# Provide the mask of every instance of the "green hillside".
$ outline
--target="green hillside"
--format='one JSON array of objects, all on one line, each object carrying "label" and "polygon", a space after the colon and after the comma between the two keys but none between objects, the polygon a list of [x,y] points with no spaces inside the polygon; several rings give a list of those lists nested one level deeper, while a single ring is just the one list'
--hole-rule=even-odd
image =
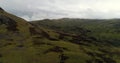
[{"label": "green hillside", "polygon": [[[102,42],[95,37],[89,36],[86,34],[91,31],[84,28],[80,28],[79,30],[82,31],[78,34],[75,33],[77,32],[70,31],[73,33],[65,33],[68,31],[64,32],[65,27],[64,29],[63,27],[63,31],[59,31],[58,29],[50,29],[52,28],[48,25],[44,25],[48,27],[44,27],[42,24],[41,26],[34,23],[30,23],[25,20],[13,15],[8,13],[2,9],[0,7],[0,63],[120,63],[120,48],[118,47],[116,47],[106,42]],[[47,24],[47,22],[43,24]]]},{"label": "green hillside", "polygon": [[[115,45],[115,46],[119,46],[120,44],[120,19],[108,19],[104,20],[100,19],[102,20],[98,19],[77,19],[63,18],[64,19],[60,19],[50,20],[48,19],[39,21],[35,21],[31,22],[34,23],[40,26],[41,26],[52,29],[60,31],[63,31],[68,33],[79,34],[86,32],[88,33],[86,35],[95,37],[99,40],[105,41]],[[82,29],[84,30],[81,30]]]}]

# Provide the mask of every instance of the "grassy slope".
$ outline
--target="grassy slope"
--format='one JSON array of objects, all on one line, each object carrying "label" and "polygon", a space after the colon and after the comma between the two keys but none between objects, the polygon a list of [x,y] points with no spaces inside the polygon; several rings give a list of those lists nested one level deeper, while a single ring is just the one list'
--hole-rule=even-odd
[{"label": "grassy slope", "polygon": [[[92,36],[96,37],[96,34],[99,34],[104,33],[104,34],[108,33],[106,28],[113,27],[113,26],[109,24],[112,22],[112,25],[115,22],[115,23],[119,21],[107,21],[102,20],[100,23],[100,21],[92,20],[88,21],[90,20],[82,20],[76,19],[78,20],[74,19],[76,20],[68,19],[62,19],[58,20],[49,20],[37,21],[33,21],[32,23],[39,26],[40,27],[44,27],[46,28],[55,30],[60,33],[64,33],[64,32],[68,34],[71,33],[69,34],[75,35],[79,35],[84,38],[86,39],[85,40],[80,38],[76,39],[69,37],[71,36],[64,36],[64,39],[61,39],[66,41],[66,39],[70,41],[72,40],[70,39],[73,39],[73,42],[71,42],[78,45],[74,46],[72,44],[69,48],[67,45],[69,43],[68,41],[67,44],[63,45],[64,43],[64,41],[60,42],[55,42],[56,45],[63,47],[72,49],[72,50],[68,52],[69,51],[65,52],[67,51],[63,52],[68,56],[69,56],[69,59],[65,61],[67,62],[65,63],[69,62],[67,63],[104,63],[102,62],[111,63],[117,63],[117,62],[119,63],[120,56],[116,53],[119,53],[120,48],[118,47],[114,47],[105,41],[102,40],[104,39],[100,37],[97,37],[98,42],[95,40],[89,41],[90,38],[85,38],[88,37],[89,36],[85,35],[90,33]],[[114,31],[109,29],[107,29],[110,31],[110,34],[115,35],[111,33],[114,33]],[[102,28],[100,27],[104,25],[104,26],[106,27]],[[97,28],[105,29],[103,30],[101,30]],[[99,43],[99,38],[100,40],[101,38],[102,42],[100,41]],[[112,37],[106,37],[109,39]],[[111,38],[114,39],[116,39],[116,37]],[[116,28],[111,28],[114,29]],[[107,44],[102,44],[105,43]],[[70,47],[73,46],[72,48]],[[109,55],[112,54],[114,55]],[[117,28],[116,30],[118,30]],[[96,27],[97,26],[99,27]],[[115,60],[117,61],[114,61]]]},{"label": "grassy slope", "polygon": [[[111,45],[107,44],[103,44],[96,41],[86,36],[80,36],[72,34],[69,34],[61,32],[57,32],[52,30],[39,27],[33,24],[31,24],[20,18],[3,11],[0,10],[0,63],[98,63],[102,62],[109,63],[120,63],[120,49]],[[2,22],[4,21],[5,23]],[[10,25],[8,24],[11,23]],[[105,48],[100,48],[103,47]],[[2,15],[2,19],[1,17]],[[14,23],[14,27],[13,25]]]},{"label": "grassy slope", "polygon": [[[38,21],[32,22],[39,25],[40,26],[41,26],[52,29],[62,31],[69,33],[81,34],[80,33],[82,32],[83,33],[87,31],[87,30],[92,31],[87,33],[88,35],[96,37],[98,39],[100,39],[111,43],[117,46],[119,46],[120,44],[119,40],[120,42],[119,36],[120,38],[120,32],[119,34],[120,30],[120,27],[119,29],[120,25],[120,20],[118,19],[103,20],[87,19],[67,19],[66,17],[66,19],[50,20],[43,20],[36,22]],[[82,28],[84,31],[81,31]]]}]

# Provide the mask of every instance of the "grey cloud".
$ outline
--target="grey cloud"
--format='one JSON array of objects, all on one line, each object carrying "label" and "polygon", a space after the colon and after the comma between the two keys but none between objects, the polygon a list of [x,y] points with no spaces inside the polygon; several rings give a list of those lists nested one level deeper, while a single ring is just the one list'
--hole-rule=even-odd
[{"label": "grey cloud", "polygon": [[10,0],[12,1],[8,0],[0,0],[0,6],[2,7],[7,11],[21,17],[26,19],[29,20],[44,19],[49,18],[53,19],[51,18],[61,18],[65,17],[72,18],[96,18],[94,19],[98,18],[101,19],[116,18],[120,18],[120,6],[119,2],[120,2],[119,0],[89,0],[91,1],[85,0],[68,0],[70,1],[66,0]]}]

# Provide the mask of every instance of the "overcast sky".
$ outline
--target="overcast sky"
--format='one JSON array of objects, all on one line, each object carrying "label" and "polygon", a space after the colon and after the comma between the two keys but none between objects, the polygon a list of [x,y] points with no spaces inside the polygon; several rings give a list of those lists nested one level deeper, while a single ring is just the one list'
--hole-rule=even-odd
[{"label": "overcast sky", "polygon": [[116,18],[120,18],[120,0],[0,0],[0,6],[7,11],[23,18],[27,20],[34,20],[45,19],[52,18],[50,19],[63,18],[88,18],[97,19],[95,18],[103,19]]}]

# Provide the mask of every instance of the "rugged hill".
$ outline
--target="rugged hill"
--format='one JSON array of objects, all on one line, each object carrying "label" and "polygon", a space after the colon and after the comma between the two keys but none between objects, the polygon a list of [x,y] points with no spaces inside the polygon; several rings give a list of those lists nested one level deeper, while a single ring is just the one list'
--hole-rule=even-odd
[{"label": "rugged hill", "polygon": [[[84,34],[87,34],[89,36],[93,36],[97,38],[98,39],[103,41],[103,40],[110,43],[116,45],[114,46],[119,46],[120,44],[120,38],[119,40],[120,34],[120,19],[105,19],[107,20],[101,19],[102,20],[98,19],[100,20],[96,19],[77,19],[63,18],[64,19],[59,19],[49,20],[49,19],[37,21],[33,21],[32,23],[37,24],[37,25],[52,29],[60,31],[65,31],[63,32],[78,34],[82,33],[83,34],[85,32],[89,32]],[[84,30],[81,30],[82,29]]]},{"label": "rugged hill", "polygon": [[[108,43],[101,42],[94,37],[87,36],[86,33],[90,32],[89,31],[89,30],[83,28],[83,29],[81,28],[81,34],[76,34],[66,33],[62,31],[50,30],[52,29],[42,27],[33,23],[30,23],[18,17],[8,13],[2,9],[0,7],[0,63],[120,63],[120,49],[119,47],[115,47]],[[85,33],[82,32],[83,31],[85,31]]]}]

